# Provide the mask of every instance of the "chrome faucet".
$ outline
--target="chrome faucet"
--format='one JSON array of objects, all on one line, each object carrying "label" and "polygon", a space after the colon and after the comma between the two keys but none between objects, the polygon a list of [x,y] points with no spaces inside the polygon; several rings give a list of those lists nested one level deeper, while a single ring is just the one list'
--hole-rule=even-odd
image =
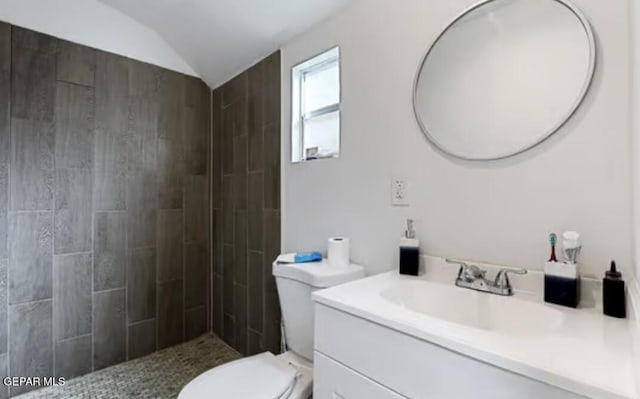
[{"label": "chrome faucet", "polygon": [[527,273],[527,270],[522,268],[517,269],[505,268],[499,270],[493,281],[486,279],[486,271],[481,269],[475,265],[470,265],[463,261],[448,259],[445,262],[460,265],[458,275],[455,281],[455,285],[461,287],[489,293],[505,296],[513,295],[513,289],[508,277],[508,273],[520,274],[522,275]]}]

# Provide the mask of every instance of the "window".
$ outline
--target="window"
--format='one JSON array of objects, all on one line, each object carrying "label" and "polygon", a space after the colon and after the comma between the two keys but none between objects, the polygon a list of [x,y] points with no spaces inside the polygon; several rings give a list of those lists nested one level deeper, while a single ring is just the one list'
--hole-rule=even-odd
[{"label": "window", "polygon": [[340,144],[340,79],[339,48],[335,47],[317,56],[294,67],[292,71],[292,162],[298,162],[321,158],[331,158],[339,156]]}]

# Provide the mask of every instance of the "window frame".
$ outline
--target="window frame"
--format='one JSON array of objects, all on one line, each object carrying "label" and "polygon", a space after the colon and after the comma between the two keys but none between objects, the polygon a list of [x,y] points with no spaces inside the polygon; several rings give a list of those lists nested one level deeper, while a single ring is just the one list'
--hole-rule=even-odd
[{"label": "window frame", "polygon": [[[296,163],[305,162],[318,159],[325,159],[338,158],[340,153],[341,145],[341,137],[342,123],[341,112],[342,94],[340,52],[340,46],[334,46],[292,67],[292,114],[291,118],[292,146],[291,162]],[[338,127],[338,148],[336,152],[329,155],[316,158],[307,159],[304,146],[305,138],[305,123],[315,119],[338,111],[339,122]],[[319,72],[323,70],[335,66],[338,70],[338,98],[336,102],[304,113],[305,83],[306,77],[310,74]],[[318,58],[326,58],[319,60],[315,61]],[[294,141],[297,141],[297,145],[294,145]]]}]

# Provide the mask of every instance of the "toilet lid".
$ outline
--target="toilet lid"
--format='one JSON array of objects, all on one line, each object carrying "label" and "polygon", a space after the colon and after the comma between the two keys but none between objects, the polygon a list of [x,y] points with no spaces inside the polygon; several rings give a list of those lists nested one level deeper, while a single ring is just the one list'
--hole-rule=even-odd
[{"label": "toilet lid", "polygon": [[180,393],[179,399],[198,399],[221,398],[248,399],[278,399],[288,392],[293,384],[297,371],[293,366],[275,356],[270,351],[255,356],[239,360],[217,367],[206,372],[197,377],[184,387]]}]

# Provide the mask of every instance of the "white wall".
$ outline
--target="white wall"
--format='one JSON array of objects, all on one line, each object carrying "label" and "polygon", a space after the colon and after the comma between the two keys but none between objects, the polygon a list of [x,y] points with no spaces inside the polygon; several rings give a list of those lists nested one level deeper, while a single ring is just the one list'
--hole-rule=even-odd
[{"label": "white wall", "polygon": [[630,1],[629,15],[631,30],[631,40],[629,49],[631,54],[631,111],[630,115],[631,125],[631,150],[632,182],[634,211],[633,216],[633,260],[635,264],[635,281],[630,282],[628,292],[636,308],[634,308],[636,320],[636,334],[634,334],[635,370],[636,390],[640,393],[640,330],[640,308],[640,285],[638,280],[640,276],[640,208],[638,204],[640,200],[640,114],[638,110],[640,106],[640,4],[636,1]]},{"label": "white wall", "polygon": [[[630,48],[632,56],[632,92],[631,110],[637,110],[631,113],[632,156],[633,202],[636,205],[640,200],[640,112],[637,111],[640,105],[640,4],[636,1],[630,1],[630,13],[632,37]],[[633,221],[634,233],[634,259],[636,271],[636,277],[640,277],[640,206],[636,206],[634,210],[634,217]]]},{"label": "white wall", "polygon": [[70,41],[160,66],[186,74],[196,76],[194,71],[157,33],[122,13],[95,0],[0,0],[0,20]]},{"label": "white wall", "polygon": [[[575,229],[584,235],[584,248],[581,258],[587,273],[601,276],[612,257],[622,266],[630,269],[632,254],[629,76],[630,72],[628,0],[606,2],[583,0],[574,1],[590,19],[598,39],[599,60],[593,85],[582,107],[568,124],[550,140],[526,154],[500,162],[468,163],[452,160],[435,151],[422,135],[412,112],[411,99],[413,80],[419,62],[438,33],[460,12],[476,0],[368,0],[356,2],[334,18],[285,46],[282,51],[283,113],[283,154],[289,154],[290,67],[336,44],[341,46],[343,103],[342,151],[339,159],[293,164],[283,158],[283,248],[288,251],[324,249],[326,237],[343,234],[352,238],[352,259],[367,266],[371,274],[397,266],[397,243],[406,217],[415,218],[423,253],[536,268],[548,257],[547,233]],[[390,204],[390,178],[400,176],[409,179],[411,207],[393,209]]]}]

